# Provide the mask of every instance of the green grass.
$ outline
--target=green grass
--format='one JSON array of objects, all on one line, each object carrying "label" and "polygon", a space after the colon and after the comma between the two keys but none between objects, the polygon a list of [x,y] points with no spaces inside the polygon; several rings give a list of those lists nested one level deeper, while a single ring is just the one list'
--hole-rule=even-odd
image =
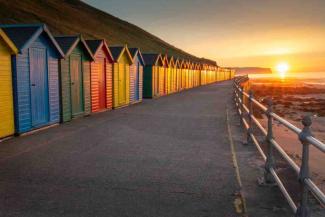
[{"label": "green grass", "polygon": [[127,43],[131,47],[139,47],[144,52],[151,52],[164,53],[186,59],[199,60],[198,58],[175,47],[155,36],[136,26],[88,5],[78,0],[49,0],[45,1],[39,0],[0,0],[0,24],[23,23],[46,23],[49,27],[53,34],[74,34],[79,33],[83,34],[85,38],[89,39],[96,38],[105,38],[110,45]]}]

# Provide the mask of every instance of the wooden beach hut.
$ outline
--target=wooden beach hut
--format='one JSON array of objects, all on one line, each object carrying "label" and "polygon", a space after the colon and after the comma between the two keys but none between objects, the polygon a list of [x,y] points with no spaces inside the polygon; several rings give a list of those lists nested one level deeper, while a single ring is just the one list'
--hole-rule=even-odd
[{"label": "wooden beach hut", "polygon": [[160,54],[143,53],[143,58],[145,63],[143,79],[143,97],[146,98],[153,98],[158,97],[160,96],[159,85],[160,87],[159,72],[164,69],[163,68],[163,64],[164,66],[163,60]]},{"label": "wooden beach hut", "polygon": [[205,64],[201,64],[201,71],[200,75],[201,74],[200,78],[201,82],[201,85],[206,85],[207,83],[207,73],[206,66]]},{"label": "wooden beach hut", "polygon": [[130,102],[130,67],[133,63],[133,61],[130,53],[128,48],[125,44],[124,46],[110,46],[110,49],[114,59],[113,72],[113,108],[117,108],[127,106]]},{"label": "wooden beach hut", "polygon": [[[20,25],[0,25],[0,27],[18,50],[18,53],[12,55],[12,64],[14,99],[15,125],[15,132],[19,134],[23,133],[54,124],[59,122],[60,107],[59,100],[59,91],[58,60],[63,57],[63,53],[52,35],[45,24],[22,24]],[[5,63],[0,63],[2,68]]]},{"label": "wooden beach hut", "polygon": [[91,96],[90,81],[91,83],[90,74],[90,63],[95,59],[91,51],[86,42],[81,35],[74,35],[72,36],[56,36],[55,38],[60,46],[64,53],[64,59],[60,60],[61,105],[61,122],[65,122],[70,121],[75,118],[91,114]]},{"label": "wooden beach hut", "polygon": [[162,90],[162,95],[166,95],[170,93],[168,93],[169,75],[169,66],[168,57],[166,53],[164,56],[162,56],[164,64],[163,69],[163,73],[160,78],[162,83],[163,83]]},{"label": "wooden beach hut", "polygon": [[180,89],[183,90],[186,88],[186,81],[187,75],[186,77],[187,65],[187,61],[183,60],[182,60],[180,64],[181,72]]},{"label": "wooden beach hut", "polygon": [[133,63],[130,67],[130,103],[132,104],[137,103],[142,101],[143,95],[143,70],[145,63],[141,52],[139,48],[129,48],[130,53],[133,60]]},{"label": "wooden beach hut", "polygon": [[176,75],[175,69],[175,65],[173,56],[169,56],[171,57],[168,57],[168,76],[167,74],[168,78],[167,80],[168,82],[168,90],[167,88],[168,94],[170,94],[175,92],[175,73]]},{"label": "wooden beach hut", "polygon": [[174,59],[175,69],[175,91],[178,92],[180,91],[181,75],[180,61],[179,58],[175,58],[177,59]]},{"label": "wooden beach hut", "polygon": [[5,33],[1,28],[0,30],[0,124],[0,139],[6,137],[13,135],[15,133],[14,118],[13,92],[12,79],[11,55],[15,55],[19,52],[15,45]]},{"label": "wooden beach hut", "polygon": [[113,74],[113,57],[109,48],[105,40],[101,39],[102,40],[86,40],[86,42],[93,55],[95,59],[91,64],[90,77],[91,83],[90,81],[91,89],[91,112],[98,112],[106,110],[111,110],[113,106],[113,80],[112,82]]},{"label": "wooden beach hut", "polygon": [[200,72],[201,68],[200,70],[200,65],[199,63],[195,63],[194,78],[194,87],[196,87],[200,86]]},{"label": "wooden beach hut", "polygon": [[189,86],[190,72],[190,66],[191,66],[189,61],[187,59],[185,66],[185,89],[189,89],[189,88],[190,84]]},{"label": "wooden beach hut", "polygon": [[188,88],[193,88],[194,84],[193,86],[194,80],[194,66],[193,62],[189,62],[188,73]]}]

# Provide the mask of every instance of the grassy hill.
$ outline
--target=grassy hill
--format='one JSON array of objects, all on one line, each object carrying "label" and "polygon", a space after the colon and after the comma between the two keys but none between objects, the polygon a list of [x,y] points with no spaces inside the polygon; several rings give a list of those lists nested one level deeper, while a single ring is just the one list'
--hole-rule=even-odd
[{"label": "grassy hill", "polygon": [[90,39],[95,38],[105,38],[111,45],[116,44],[122,44],[126,43],[131,47],[137,47],[141,48],[143,52],[162,52],[171,55],[193,60],[198,60],[198,58],[175,47],[155,36],[136,26],[88,5],[85,3],[78,0],[0,0],[0,24],[25,23],[46,23],[54,34],[71,34],[82,33],[85,37]]}]

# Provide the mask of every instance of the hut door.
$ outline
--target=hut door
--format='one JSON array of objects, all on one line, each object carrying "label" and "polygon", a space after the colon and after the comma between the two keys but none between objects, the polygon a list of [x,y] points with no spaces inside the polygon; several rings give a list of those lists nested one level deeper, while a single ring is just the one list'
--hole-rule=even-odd
[{"label": "hut door", "polygon": [[98,88],[99,94],[98,92],[99,98],[99,109],[102,110],[106,108],[106,80],[105,71],[106,73],[105,66],[105,59],[101,59],[98,64],[99,69],[98,73],[98,84],[99,90]]},{"label": "hut door", "polygon": [[48,85],[47,78],[46,49],[42,48],[31,48],[29,52],[30,58],[30,75],[31,95],[30,100],[31,98],[31,112],[32,126],[35,127],[43,125],[47,123],[49,119],[48,110]]},{"label": "hut door", "polygon": [[139,75],[140,71],[139,73],[140,67],[140,63],[137,63],[136,67],[135,76],[135,86],[134,84],[135,91],[134,89],[135,96],[135,100],[138,101],[139,99]]},{"label": "hut door", "polygon": [[83,78],[82,77],[82,73],[81,56],[79,55],[71,55],[70,59],[70,63],[71,83],[71,98],[72,116],[75,116],[80,114],[84,112],[83,105],[83,87],[82,82]]},{"label": "hut door", "polygon": [[119,64],[119,71],[118,75],[119,83],[118,91],[119,97],[119,105],[124,105],[126,102],[126,78],[125,74],[126,74],[125,64]]}]

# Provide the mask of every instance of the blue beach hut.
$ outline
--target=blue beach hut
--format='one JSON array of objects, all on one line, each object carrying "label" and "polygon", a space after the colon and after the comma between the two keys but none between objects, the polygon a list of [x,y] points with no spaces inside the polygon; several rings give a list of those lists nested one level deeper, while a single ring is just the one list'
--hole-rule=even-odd
[{"label": "blue beach hut", "polygon": [[130,67],[130,102],[131,104],[139,102],[141,102],[143,97],[143,72],[144,62],[140,49],[136,48],[129,48],[130,53],[132,58],[133,58],[133,63]]},{"label": "blue beach hut", "polygon": [[0,25],[1,28],[15,45],[18,49],[18,54],[12,55],[13,82],[14,96],[15,130],[17,134],[23,133],[53,124],[58,123],[60,119],[59,81],[59,59],[63,57],[63,53],[52,35],[46,25],[42,24],[25,24],[21,25]]}]

